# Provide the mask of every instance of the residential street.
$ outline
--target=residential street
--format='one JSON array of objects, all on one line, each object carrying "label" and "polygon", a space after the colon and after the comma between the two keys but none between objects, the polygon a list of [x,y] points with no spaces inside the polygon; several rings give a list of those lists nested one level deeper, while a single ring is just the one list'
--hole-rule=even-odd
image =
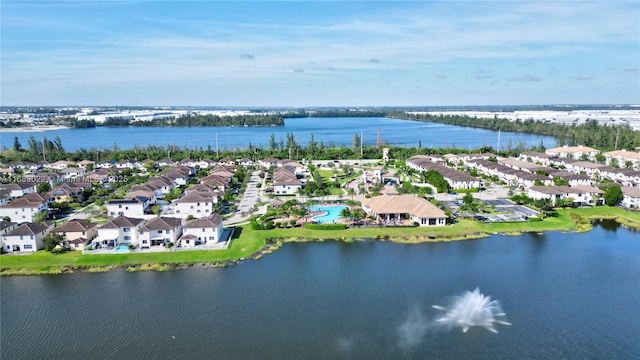
[{"label": "residential street", "polygon": [[[238,211],[230,218],[225,221],[225,225],[230,225],[242,222],[248,220],[252,215],[249,211],[259,202],[260,196],[259,197],[260,192],[256,185],[262,182],[262,180],[259,176],[260,170],[256,170],[252,172],[250,180],[247,185],[247,187],[239,202],[237,207]],[[264,213],[265,209],[258,209],[258,213]],[[245,216],[241,216],[244,211]]]}]

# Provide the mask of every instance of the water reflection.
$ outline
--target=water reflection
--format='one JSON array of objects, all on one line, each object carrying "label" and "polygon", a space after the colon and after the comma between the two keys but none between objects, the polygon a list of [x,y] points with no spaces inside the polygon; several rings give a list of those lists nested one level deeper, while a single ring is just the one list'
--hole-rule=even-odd
[{"label": "water reflection", "polygon": [[[637,318],[638,278],[640,271],[640,237],[620,227],[615,233],[598,225],[592,232],[582,234],[554,232],[516,236],[495,236],[475,241],[405,245],[388,242],[357,242],[290,243],[259,261],[249,260],[233,268],[215,269],[197,266],[181,271],[128,273],[123,270],[99,274],[80,273],[56,276],[2,278],[0,317],[2,327],[0,357],[4,359],[168,358],[333,359],[337,358],[386,359],[413,358],[521,358],[523,353],[532,358],[631,358],[638,353],[637,338],[640,328]],[[513,325],[495,334],[471,327],[467,333],[424,331],[424,321],[436,318],[438,311],[428,307],[451,295],[478,287],[501,300]],[[39,339],[23,347],[23,339]],[[401,334],[406,348],[398,345]],[[412,311],[414,303],[423,315]]]},{"label": "water reflection", "polygon": [[619,226],[619,224],[614,220],[600,220],[594,222],[594,226],[598,226],[598,225],[603,229],[610,232],[616,232]]}]

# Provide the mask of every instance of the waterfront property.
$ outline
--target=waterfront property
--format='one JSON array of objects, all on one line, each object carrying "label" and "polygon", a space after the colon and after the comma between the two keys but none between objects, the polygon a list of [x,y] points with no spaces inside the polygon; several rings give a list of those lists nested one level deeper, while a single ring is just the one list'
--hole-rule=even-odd
[{"label": "waterfront property", "polygon": [[[541,199],[549,199],[554,205],[559,200],[570,200],[573,205],[580,206],[595,205],[594,203],[596,196],[601,196],[605,192],[597,188],[581,185],[572,187],[566,186],[552,186],[548,187],[542,186],[533,186],[528,189],[528,196],[536,200]],[[600,198],[600,202],[604,201]]]},{"label": "waterfront property", "polygon": [[132,218],[120,216],[103,225],[98,228],[98,236],[91,243],[92,249],[107,249],[115,247],[121,244],[130,245],[128,244],[134,245],[138,243],[138,231],[142,225],[144,220],[139,218]]},{"label": "waterfront property", "polygon": [[179,240],[179,246],[185,248],[191,248],[200,245],[214,245],[220,241],[223,233],[223,220],[221,216],[217,214],[213,214],[203,218],[190,220],[183,225],[183,233]]},{"label": "waterfront property", "polygon": [[65,237],[66,247],[75,250],[84,250],[89,243],[98,236],[98,229],[97,224],[91,223],[82,219],[75,219],[58,226],[51,231],[54,233],[60,233]]},{"label": "waterfront property", "polygon": [[362,205],[364,211],[369,214],[375,216],[378,223],[389,225],[408,225],[407,222],[412,223],[416,222],[420,226],[445,226],[447,217],[445,213],[437,207],[425,199],[420,197],[408,195],[382,195],[363,200]]},{"label": "waterfront property", "polygon": [[12,230],[2,235],[2,245],[4,252],[10,253],[15,252],[34,252],[43,248],[42,238],[53,229],[53,223],[46,221],[41,223],[35,223],[29,222],[21,224]]},{"label": "waterfront property", "polygon": [[166,217],[157,217],[150,220],[140,227],[138,239],[140,249],[148,249],[154,246],[164,246],[170,243],[176,244],[178,239],[183,231],[181,223],[182,220],[178,218]]}]

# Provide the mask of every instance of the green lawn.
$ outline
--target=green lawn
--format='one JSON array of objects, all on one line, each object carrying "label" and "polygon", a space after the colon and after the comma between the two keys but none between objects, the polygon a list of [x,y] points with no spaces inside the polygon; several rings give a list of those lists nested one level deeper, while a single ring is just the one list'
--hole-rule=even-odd
[{"label": "green lawn", "polygon": [[424,228],[417,227],[403,228],[352,228],[344,230],[313,230],[302,228],[276,229],[265,231],[253,230],[247,225],[237,227],[229,249],[213,251],[180,251],[156,253],[135,253],[95,255],[83,255],[78,251],[55,254],[39,251],[30,255],[4,255],[0,257],[0,273],[18,269],[27,269],[26,273],[59,273],[62,267],[79,268],[137,265],[153,263],[178,264],[208,263],[249,257],[264,247],[268,240],[282,239],[286,241],[339,239],[350,241],[356,239],[389,239],[400,242],[448,241],[483,237],[493,233],[517,234],[523,232],[536,232],[557,230],[564,231],[570,230],[583,231],[591,229],[589,219],[613,219],[625,225],[640,228],[640,213],[634,213],[617,208],[606,207],[566,209],[557,210],[558,216],[539,222],[507,223],[482,223],[475,220],[463,219],[453,225],[444,227]]},{"label": "green lawn", "polygon": [[57,254],[51,254],[42,250],[30,255],[0,256],[0,269],[30,268],[45,271],[52,268],[69,267],[109,266],[111,265],[122,266],[151,263],[166,263],[181,264],[204,263],[237,259],[247,257],[261,249],[265,245],[264,240],[252,238],[243,234],[244,228],[239,228],[240,236],[232,240],[229,249],[225,250],[181,251],[153,253],[100,254],[96,255],[84,255],[79,251],[73,251]]}]

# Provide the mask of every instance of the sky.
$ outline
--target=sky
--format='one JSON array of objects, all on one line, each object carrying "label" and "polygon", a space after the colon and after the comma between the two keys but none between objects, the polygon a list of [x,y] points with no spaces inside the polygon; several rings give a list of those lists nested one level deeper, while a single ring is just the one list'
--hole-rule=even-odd
[{"label": "sky", "polygon": [[315,1],[45,1],[3,0],[0,4],[1,35],[0,58],[0,106],[86,105],[105,106],[235,106],[244,107],[503,105],[568,104],[640,104],[640,2],[636,1]]}]

